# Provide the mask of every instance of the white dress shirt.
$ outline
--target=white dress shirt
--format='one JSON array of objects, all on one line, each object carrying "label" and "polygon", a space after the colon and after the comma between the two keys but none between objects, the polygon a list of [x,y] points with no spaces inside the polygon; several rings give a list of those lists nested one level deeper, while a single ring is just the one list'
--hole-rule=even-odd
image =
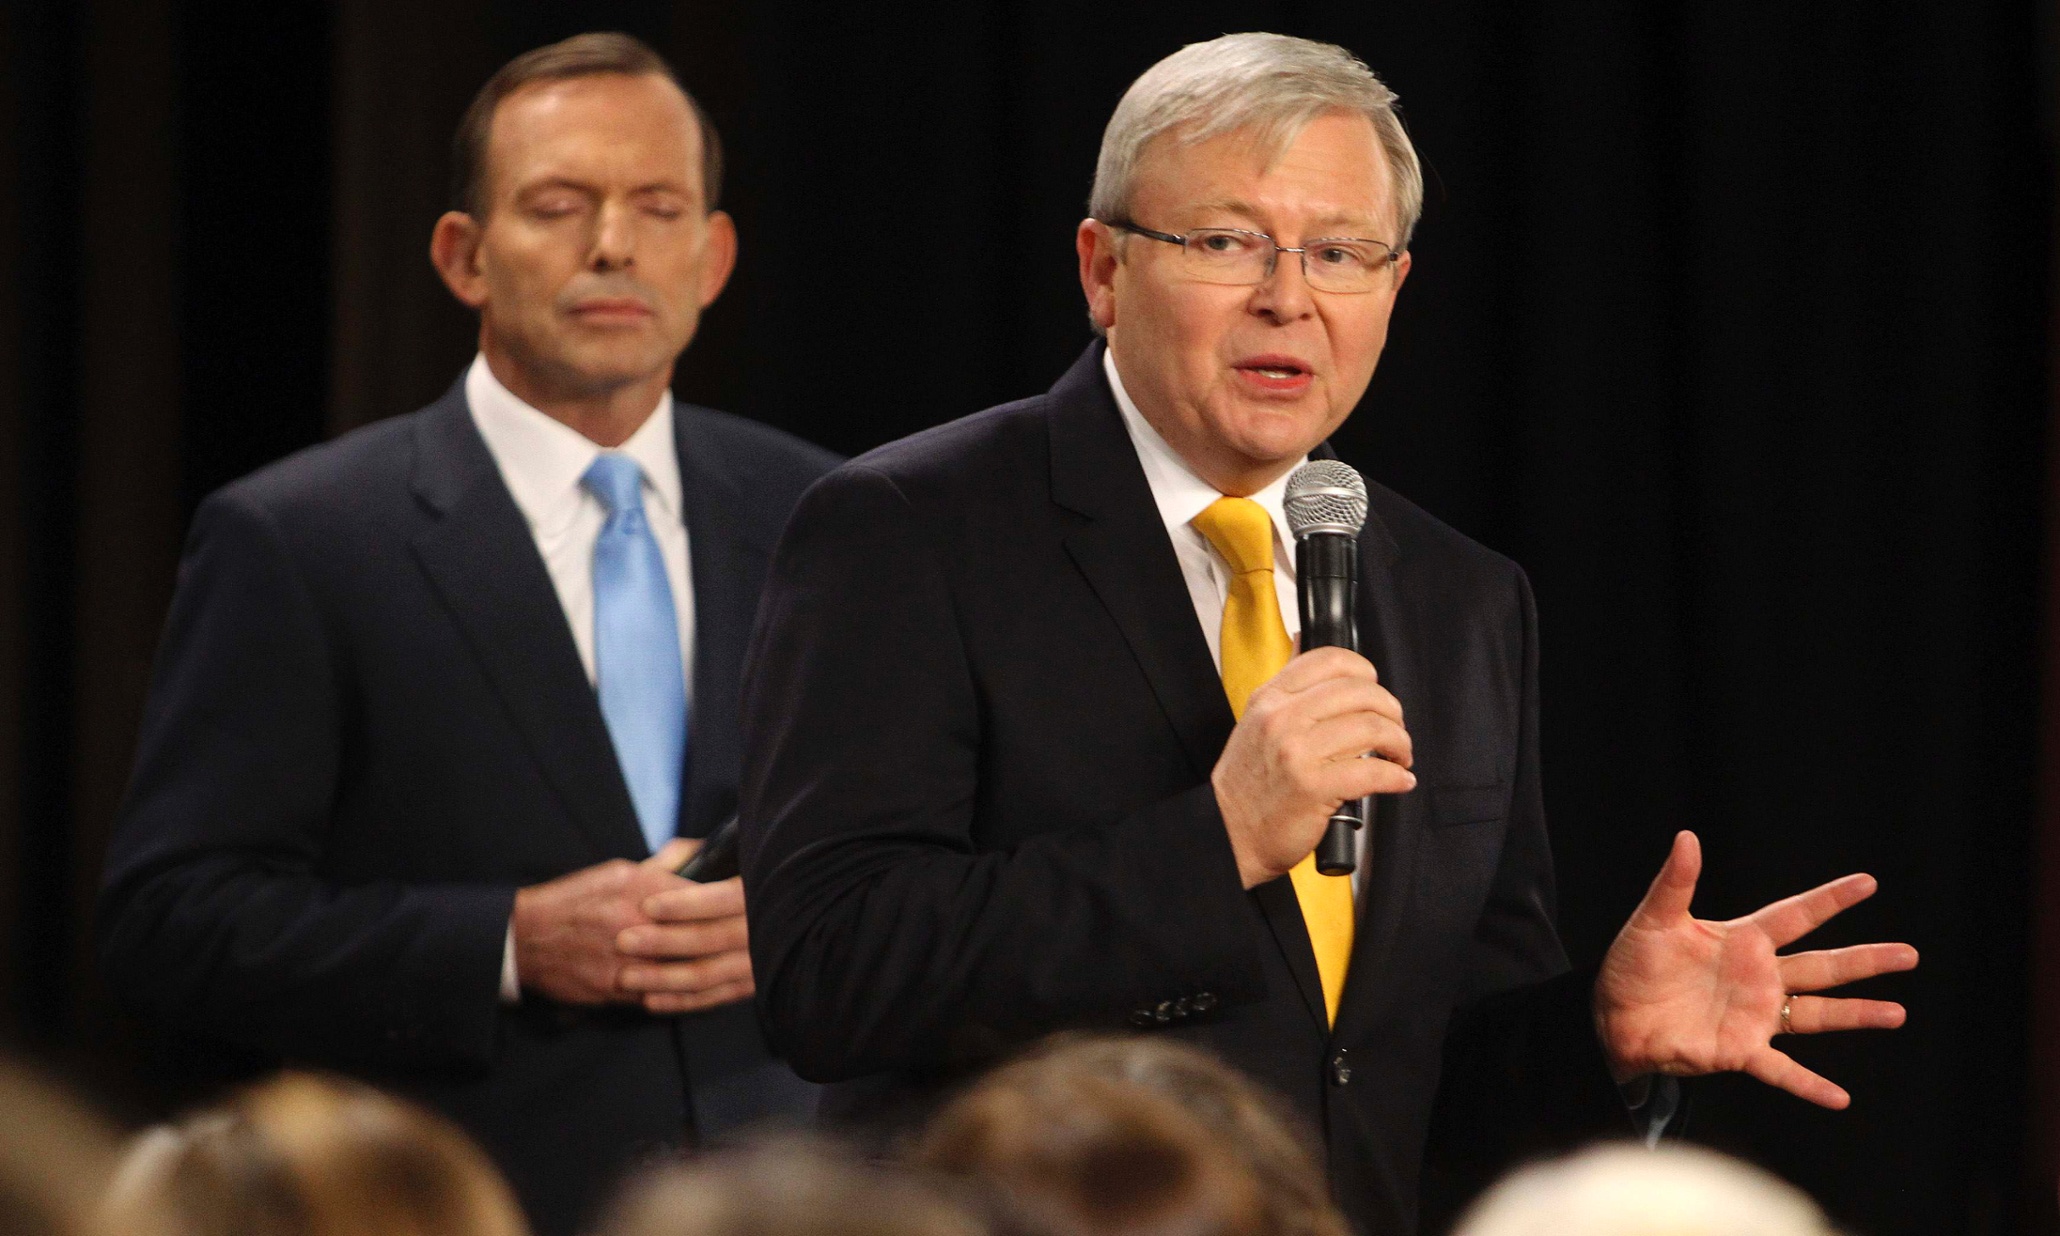
[{"label": "white dress shirt", "polygon": [[[1231,573],[1228,563],[1190,522],[1224,494],[1197,476],[1139,411],[1124,386],[1110,350],[1104,350],[1103,369],[1177,556],[1202,631],[1219,674],[1221,670],[1221,629]],[[1267,511],[1274,528],[1274,576],[1279,607],[1288,636],[1299,637],[1300,627],[1293,539],[1284,512],[1284,493],[1292,466],[1280,478],[1249,497]],[[1356,865],[1352,880],[1355,896],[1362,885],[1367,853],[1367,828],[1355,832]]]},{"label": "white dress shirt", "polygon": [[[593,550],[608,511],[581,483],[584,473],[605,448],[518,398],[496,378],[483,355],[478,355],[465,377],[465,392],[472,419],[525,520],[554,587],[588,680],[595,684]],[[695,616],[690,569],[690,547],[683,515],[683,488],[674,438],[672,396],[665,392],[648,420],[614,452],[633,458],[642,471],[646,517],[661,551],[674,604],[685,690],[692,705]],[[504,949],[500,997],[507,1002],[519,1000],[511,919]]]}]

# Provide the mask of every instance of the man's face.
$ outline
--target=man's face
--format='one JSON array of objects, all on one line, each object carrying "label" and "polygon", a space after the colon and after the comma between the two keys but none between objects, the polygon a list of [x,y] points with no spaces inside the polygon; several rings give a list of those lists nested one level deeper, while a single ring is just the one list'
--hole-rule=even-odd
[{"label": "man's face", "polygon": [[702,310],[721,290],[735,258],[734,228],[727,216],[707,209],[702,181],[702,138],[696,119],[681,92],[661,76],[608,74],[540,83],[517,91],[499,105],[492,120],[472,257],[450,281],[459,297],[482,311],[482,343],[505,352],[537,381],[569,395],[600,392],[665,373],[693,336]]},{"label": "man's face", "polygon": [[[1280,254],[1272,276],[1257,286],[1231,286],[1197,281],[1186,269],[1179,246],[1112,231],[1090,220],[1080,228],[1082,275],[1094,318],[1105,328],[1126,387],[1146,418],[1203,477],[1220,487],[1248,492],[1268,482],[1341,425],[1363,395],[1383,348],[1394,300],[1409,267],[1406,253],[1367,293],[1331,293],[1310,289],[1297,254]],[[1180,234],[1199,227],[1229,227],[1264,233],[1291,248],[1319,238],[1358,237],[1400,243],[1387,167],[1371,122],[1356,113],[1319,116],[1270,164],[1244,133],[1230,133],[1193,146],[1163,139],[1147,148],[1137,174],[1129,221],[1153,230]]]}]

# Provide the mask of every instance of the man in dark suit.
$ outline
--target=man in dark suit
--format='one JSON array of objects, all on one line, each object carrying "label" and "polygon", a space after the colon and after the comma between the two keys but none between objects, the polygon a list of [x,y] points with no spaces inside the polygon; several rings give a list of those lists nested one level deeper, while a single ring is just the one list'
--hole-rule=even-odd
[{"label": "man in dark suit", "polygon": [[[1741,1068],[1832,1107],[1846,1095],[1769,1045],[1775,1033],[1900,1024],[1898,1005],[1794,995],[1916,963],[1900,944],[1777,958],[1775,950],[1873,890],[1854,876],[1728,924],[1689,916],[1700,854],[1686,833],[1600,970],[1571,972],[1554,929],[1554,881],[1539,784],[1536,616],[1522,571],[1377,485],[1359,545],[1364,656],[1332,648],[1294,656],[1293,543],[1280,511],[1286,476],[1353,410],[1370,380],[1408,263],[1422,180],[1387,89],[1343,49],[1270,35],[1236,35],[1183,49],[1141,77],[1109,122],[1078,256],[1098,342],[1047,395],[993,409],[872,452],[823,480],[802,500],[776,558],[746,675],[743,818],[758,996],[776,1047],[806,1076],[832,1082],[824,1110],[862,1120],[904,1118],[956,1079],[1045,1031],[1138,1027],[1192,1037],[1279,1092],[1323,1137],[1338,1199],[1362,1231],[1415,1231],[1419,1189],[1465,1188],[1508,1159],[1559,1139],[1660,1129],[1677,1094],[1651,1078]],[[1379,795],[1354,877],[1320,875],[1309,857],[1337,803]]]},{"label": "man in dark suit", "polygon": [[100,929],[111,983],[159,1024],[254,1048],[276,1060],[346,1069],[428,1100],[476,1134],[508,1173],[541,1233],[569,1233],[636,1158],[761,1119],[809,1115],[814,1091],[768,1054],[753,1015],[740,881],[693,884],[672,871],[736,808],[739,668],[771,550],[795,500],[835,459],[765,426],[671,401],[672,365],[732,269],[736,232],[714,203],[720,164],[713,131],[655,53],[624,36],[583,36],[511,61],[482,91],[459,134],[459,207],[437,223],[431,254],[454,294],[481,313],[480,357],[435,405],[273,465],[213,495],[197,514],[164,642],[129,798],[108,855]]}]

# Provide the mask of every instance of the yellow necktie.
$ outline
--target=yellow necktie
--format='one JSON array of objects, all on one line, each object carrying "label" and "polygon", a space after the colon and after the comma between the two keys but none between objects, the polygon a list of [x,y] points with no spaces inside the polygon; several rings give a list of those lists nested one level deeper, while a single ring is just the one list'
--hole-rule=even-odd
[{"label": "yellow necktie", "polygon": [[[1249,499],[1223,496],[1190,522],[1230,565],[1232,575],[1221,627],[1221,674],[1234,715],[1241,717],[1250,693],[1279,672],[1292,656],[1293,646],[1281,616],[1273,567],[1273,523],[1264,508]],[[1315,954],[1329,1020],[1334,1023],[1350,959],[1355,928],[1350,876],[1327,877],[1315,870],[1313,853],[1305,857],[1289,872]]]}]

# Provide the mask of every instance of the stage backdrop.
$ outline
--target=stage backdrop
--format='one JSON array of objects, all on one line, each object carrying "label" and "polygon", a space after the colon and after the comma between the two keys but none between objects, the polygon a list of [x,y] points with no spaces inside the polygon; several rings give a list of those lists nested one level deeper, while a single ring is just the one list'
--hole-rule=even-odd
[{"label": "stage backdrop", "polygon": [[2043,9],[2026,0],[1800,5],[1217,3],[1118,6],[1000,1],[937,7],[504,2],[280,4],[20,0],[0,16],[0,481],[14,512],[0,536],[0,999],[13,1039],[140,1115],[180,1096],[91,977],[86,915],[186,517],[204,492],[289,450],[433,399],[469,358],[471,324],[438,287],[424,257],[430,224],[445,204],[449,132],[471,91],[506,56],[585,27],[628,28],[672,54],[725,133],[743,261],[682,369],[679,391],[850,452],[1047,385],[1089,340],[1070,250],[1103,121],[1128,80],[1180,43],[1235,29],[1271,28],[1345,42],[1398,88],[1430,180],[1426,213],[1382,372],[1338,444],[1348,460],[1529,569],[1543,610],[1546,766],[1570,950],[1598,957],[1680,826],[1701,831],[1710,861],[1699,909],[1724,916],[1851,869],[1873,870],[1885,891],[1824,939],[1907,938],[1926,954],[1919,974],[1877,984],[1913,1010],[1897,1035],[1796,1043],[1795,1054],[1853,1089],[1854,1110],[1830,1115],[1735,1078],[1696,1086],[1694,1134],[1796,1179],[1858,1233],[2017,1232],[2052,1223],[2052,1174],[2028,1156],[2030,922],[2051,186],[2040,69]]}]

